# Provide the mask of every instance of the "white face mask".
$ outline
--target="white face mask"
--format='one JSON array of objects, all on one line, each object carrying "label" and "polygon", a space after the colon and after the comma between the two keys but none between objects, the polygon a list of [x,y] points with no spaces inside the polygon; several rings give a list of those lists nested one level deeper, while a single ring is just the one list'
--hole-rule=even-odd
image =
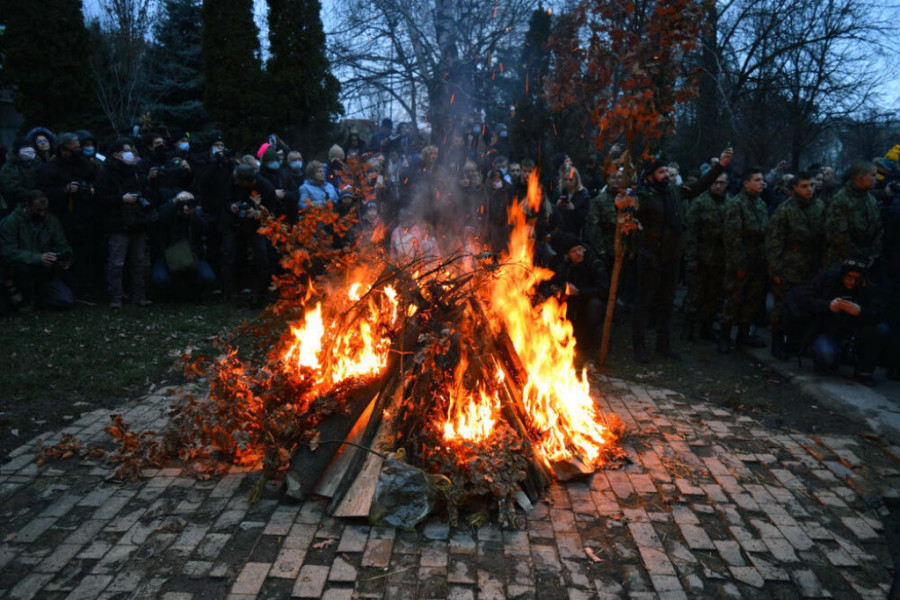
[{"label": "white face mask", "polygon": [[132,151],[126,151],[121,154],[121,159],[125,164],[130,165],[134,165],[137,163],[137,159]]},{"label": "white face mask", "polygon": [[34,160],[35,156],[36,156],[35,149],[31,147],[23,147],[18,151],[18,155],[21,159],[28,160]]}]

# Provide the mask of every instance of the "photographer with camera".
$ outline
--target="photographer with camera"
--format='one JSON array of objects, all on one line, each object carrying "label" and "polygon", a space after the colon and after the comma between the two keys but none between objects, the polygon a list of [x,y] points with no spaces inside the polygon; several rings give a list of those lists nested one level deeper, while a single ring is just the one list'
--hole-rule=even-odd
[{"label": "photographer with camera", "polygon": [[[184,191],[179,193],[159,208],[159,231],[162,250],[161,255],[153,258],[151,270],[151,282],[154,288],[167,295],[173,295],[177,290],[181,299],[196,299],[215,284],[215,275],[210,264],[203,259],[203,240],[208,228],[208,223],[197,199],[189,192]],[[176,280],[180,285],[172,285]]]},{"label": "photographer with camera", "polygon": [[867,280],[867,256],[861,255],[844,261],[839,268],[823,270],[808,284],[793,289],[785,299],[782,315],[782,324],[790,348],[799,354],[809,347],[818,373],[827,374],[842,364],[854,364],[854,380],[869,386],[876,385],[873,374],[889,331],[884,319],[880,295],[876,287]]},{"label": "photographer with camera", "polygon": [[154,204],[148,199],[144,183],[136,167],[138,160],[130,139],[120,139],[113,144],[97,186],[97,193],[103,210],[106,229],[109,234],[107,280],[111,308],[121,308],[124,296],[123,279],[126,257],[128,261],[131,286],[131,301],[138,306],[148,306],[153,303],[145,296],[145,259],[147,232],[150,224],[156,217]]},{"label": "photographer with camera", "polygon": [[248,247],[253,265],[251,275],[246,277],[250,284],[252,305],[257,305],[264,299],[271,274],[268,240],[258,232],[260,218],[264,210],[273,213],[278,204],[274,187],[266,179],[259,177],[252,166],[243,164],[235,167],[229,198],[220,215],[220,224],[222,239],[222,284],[227,298],[234,298],[239,287],[244,285],[245,277],[240,275]]},{"label": "photographer with camera", "polygon": [[231,193],[233,171],[237,163],[233,159],[233,153],[227,148],[222,136],[217,134],[213,138],[208,156],[197,154],[196,174],[190,191],[198,198],[209,227],[206,238],[206,257],[216,273],[224,280],[222,276],[221,254],[222,240],[221,233],[223,226],[220,220]]},{"label": "photographer with camera", "polygon": [[4,290],[18,290],[13,295],[20,303],[20,310],[28,310],[33,306],[50,309],[70,309],[74,302],[72,291],[62,279],[72,264],[73,252],[67,241],[60,221],[53,215],[48,213],[48,199],[43,192],[34,190],[28,193],[26,201],[0,223],[0,263],[2,267]]},{"label": "photographer with camera", "polygon": [[99,206],[95,186],[97,172],[94,166],[81,152],[81,141],[74,133],[62,133],[56,140],[56,150],[54,156],[38,170],[37,180],[39,188],[46,193],[49,200],[49,211],[60,219],[66,236],[79,258],[73,269],[73,283],[77,297],[87,299],[102,293],[104,279],[102,274],[103,248],[96,242],[102,235]]}]

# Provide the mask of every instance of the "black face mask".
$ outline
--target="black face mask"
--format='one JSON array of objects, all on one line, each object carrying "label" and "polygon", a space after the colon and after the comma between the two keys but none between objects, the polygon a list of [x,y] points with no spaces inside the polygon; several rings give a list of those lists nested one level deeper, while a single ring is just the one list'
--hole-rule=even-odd
[{"label": "black face mask", "polygon": [[668,181],[659,182],[655,180],[652,184],[652,187],[656,190],[660,192],[664,192],[668,189],[669,185]]},{"label": "black face mask", "polygon": [[161,160],[165,159],[167,154],[166,149],[164,145],[161,145],[154,148],[154,154],[157,159]]}]

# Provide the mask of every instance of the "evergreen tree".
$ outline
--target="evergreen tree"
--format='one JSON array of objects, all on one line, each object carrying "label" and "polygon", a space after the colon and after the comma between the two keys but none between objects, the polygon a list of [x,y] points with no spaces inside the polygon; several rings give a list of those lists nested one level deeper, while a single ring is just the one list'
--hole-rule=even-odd
[{"label": "evergreen tree", "polygon": [[202,15],[203,19],[202,46],[205,73],[204,106],[225,136],[228,144],[235,148],[249,148],[263,136],[264,123],[260,112],[265,108],[261,105],[262,95],[258,92],[261,76],[260,48],[257,29],[253,16],[253,0],[203,0]]},{"label": "evergreen tree", "polygon": [[89,37],[84,24],[81,0],[46,0],[39,2],[24,0],[3,0],[3,17],[6,27],[3,36],[4,53],[3,82],[14,86],[16,108],[25,118],[25,127],[42,125],[58,131],[75,129],[82,126],[84,117],[91,104],[93,93],[88,65],[90,48]]},{"label": "evergreen tree", "polygon": [[149,107],[154,120],[171,128],[180,128],[193,133],[203,133],[210,125],[210,118],[202,103],[204,84],[204,69],[201,28],[201,0],[165,0],[162,7],[162,17],[154,28],[153,73],[148,83],[148,96],[156,100]]},{"label": "evergreen tree", "polygon": [[511,132],[512,154],[517,157],[529,157],[539,162],[549,162],[545,152],[546,135],[553,131],[551,111],[544,97],[543,79],[547,74],[550,59],[549,52],[545,45],[551,33],[551,15],[540,5],[531,15],[521,54],[519,77],[515,99],[515,116],[510,128]]},{"label": "evergreen tree", "polygon": [[341,83],[330,73],[330,66],[325,54],[325,36],[320,15],[320,0],[267,0],[269,8],[268,16],[270,51],[271,55],[267,63],[266,107],[271,130],[277,132],[293,145],[302,141],[308,151],[325,146],[334,116],[344,113],[338,98]]}]

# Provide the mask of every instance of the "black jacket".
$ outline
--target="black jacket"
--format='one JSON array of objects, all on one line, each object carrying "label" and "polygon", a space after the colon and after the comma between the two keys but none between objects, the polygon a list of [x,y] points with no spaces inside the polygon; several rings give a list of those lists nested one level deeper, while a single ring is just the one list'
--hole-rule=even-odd
[{"label": "black jacket", "polygon": [[[104,164],[104,169],[98,182],[96,194],[100,205],[106,230],[111,233],[134,232],[146,231],[153,217],[154,207],[145,194],[144,184],[135,166],[127,164],[113,157],[109,157]],[[127,193],[137,194],[141,199],[134,203],[125,203],[122,198]]]}]

